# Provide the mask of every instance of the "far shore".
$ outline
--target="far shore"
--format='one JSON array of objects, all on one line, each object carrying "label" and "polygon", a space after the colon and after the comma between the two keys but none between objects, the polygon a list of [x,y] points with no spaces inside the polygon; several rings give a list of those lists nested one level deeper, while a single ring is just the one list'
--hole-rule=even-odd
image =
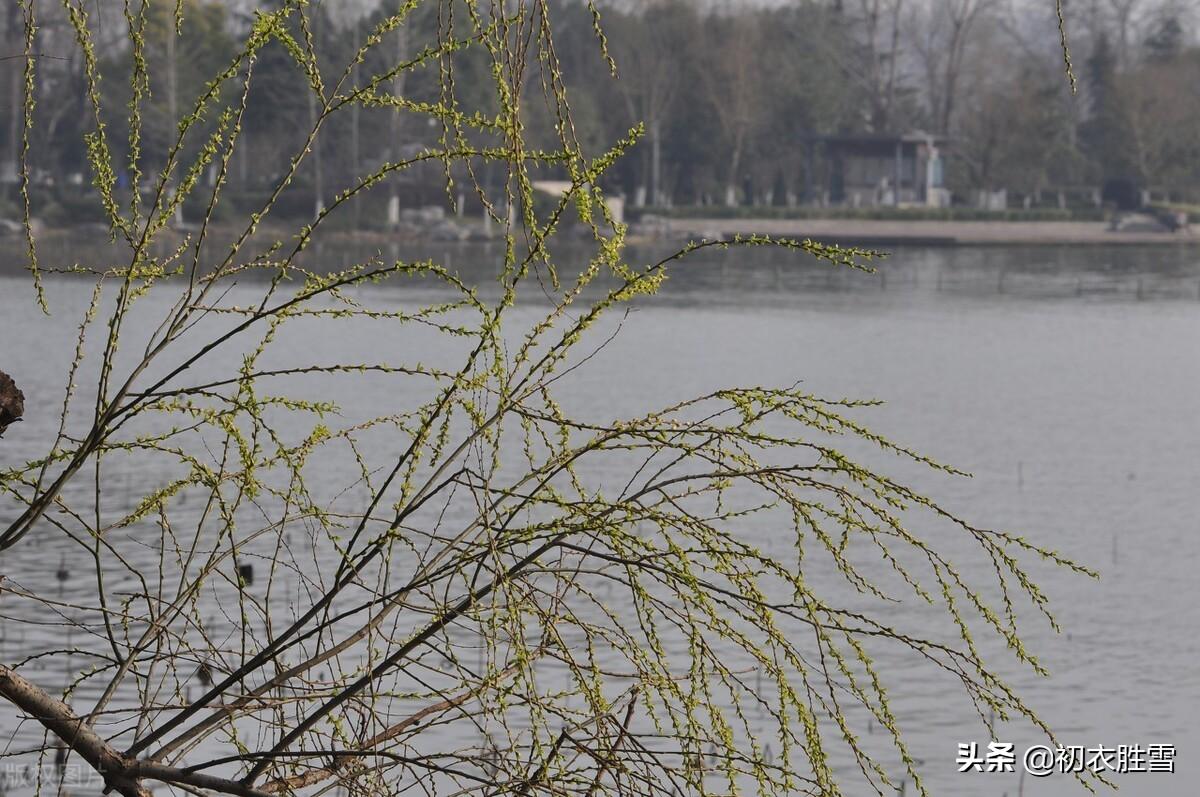
[{"label": "far shore", "polygon": [[809,238],[831,243],[868,246],[960,246],[1025,245],[1040,246],[1111,245],[1200,245],[1200,229],[1194,232],[1186,228],[1176,231],[1112,230],[1106,221],[962,221],[926,220],[799,219],[658,218],[653,225],[639,232],[650,237],[673,239],[728,238],[737,235],[765,235],[800,239]]},{"label": "far shore", "polygon": [[[1200,245],[1200,226],[1170,231],[1137,226],[1114,231],[1108,221],[950,220],[921,220],[821,218],[675,218],[661,216],[630,224],[629,242],[647,244],[723,239],[754,235],[796,239],[814,239],[825,243],[873,248],[918,247],[1052,246],[1157,246],[1188,247]],[[499,227],[492,226],[489,234],[475,219],[448,218],[431,227],[411,224],[398,229],[326,230],[321,237],[327,241],[367,243],[376,246],[397,243],[423,244],[485,243],[498,240]],[[87,224],[74,227],[38,226],[37,235],[47,241],[71,240],[83,236],[107,243],[108,229],[100,224]],[[24,236],[14,224],[14,229],[0,229],[0,252],[24,250]],[[295,235],[293,227],[279,224],[261,227],[256,238],[284,240]],[[235,237],[242,228],[214,225],[209,231],[218,240]],[[167,231],[166,238],[177,239],[195,231],[194,226]],[[8,270],[6,262],[0,262],[0,272]]]}]

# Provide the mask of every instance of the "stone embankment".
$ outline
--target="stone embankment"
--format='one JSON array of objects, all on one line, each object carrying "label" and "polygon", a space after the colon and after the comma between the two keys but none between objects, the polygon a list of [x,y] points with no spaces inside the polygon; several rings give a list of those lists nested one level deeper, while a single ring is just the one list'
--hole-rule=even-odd
[{"label": "stone embankment", "polygon": [[655,218],[635,225],[633,232],[639,236],[682,240],[756,234],[793,238],[811,238],[833,243],[873,246],[1099,245],[1200,245],[1200,236],[1184,226],[1173,231],[1158,223],[1153,217],[1130,214],[1118,224],[1096,221],[957,221],[826,219],[779,219]]}]

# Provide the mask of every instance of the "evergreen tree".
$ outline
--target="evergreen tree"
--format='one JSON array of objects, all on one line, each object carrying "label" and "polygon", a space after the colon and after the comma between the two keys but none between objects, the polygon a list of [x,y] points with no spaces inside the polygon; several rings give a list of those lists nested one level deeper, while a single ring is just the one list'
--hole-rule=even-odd
[{"label": "evergreen tree", "polygon": [[1135,146],[1129,121],[1129,110],[1121,86],[1117,69],[1117,56],[1107,36],[1101,33],[1087,62],[1087,78],[1090,97],[1090,116],[1080,127],[1080,141],[1085,152],[1093,162],[1096,175],[1104,185],[1107,198],[1122,205],[1137,203],[1131,195],[1136,185],[1143,177],[1137,164]]}]

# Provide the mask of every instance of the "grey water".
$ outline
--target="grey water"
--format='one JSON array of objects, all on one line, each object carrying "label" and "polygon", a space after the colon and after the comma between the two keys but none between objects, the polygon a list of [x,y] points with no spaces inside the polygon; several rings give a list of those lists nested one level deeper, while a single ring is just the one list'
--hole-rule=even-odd
[{"label": "grey water", "polygon": [[[770,251],[707,253],[674,271],[658,296],[639,302],[610,342],[560,386],[560,398],[579,415],[621,417],[730,385],[788,385],[800,380],[819,396],[883,399],[887,403],[864,416],[874,430],[972,474],[972,478],[930,477],[920,485],[950,509],[985,526],[1013,530],[1101,572],[1099,581],[1047,569],[1038,571],[1063,631],[1057,635],[1043,623],[1025,623],[1025,642],[1051,672],[1048,678],[1015,667],[1011,681],[1068,746],[1174,744],[1176,774],[1136,773],[1114,776],[1125,794],[1150,797],[1191,797],[1200,772],[1200,346],[1200,252],[1185,248],[1092,248],[900,249],[873,274],[808,265]],[[957,772],[957,744],[992,740],[955,682],[898,663],[890,689],[901,728],[932,794],[950,797],[1072,797],[1088,793],[1067,775],[1038,778],[1013,773]],[[27,395],[61,398],[62,376],[91,287],[66,276],[48,279],[53,316],[45,317],[34,307],[28,278],[14,268],[20,251],[0,247],[0,368],[15,376]],[[0,557],[0,573],[18,573],[25,584],[53,584],[63,564],[73,573],[90,565],[66,539],[25,543]],[[0,442],[0,465],[37,454],[35,442],[54,432],[56,414],[34,412]],[[36,653],[46,640],[28,623],[17,625],[0,597],[0,653],[6,662]],[[485,283],[499,254],[485,247],[431,247],[431,253]],[[0,754],[36,736],[10,707],[0,707]],[[315,332],[280,343],[295,361],[334,353],[337,348]],[[998,724],[995,738],[1022,747],[1040,740],[1027,726]],[[428,297],[384,286],[371,298],[401,307]],[[333,269],[356,261],[363,252],[347,247],[315,252]],[[985,579],[991,564],[979,558],[961,563],[966,575]]]}]

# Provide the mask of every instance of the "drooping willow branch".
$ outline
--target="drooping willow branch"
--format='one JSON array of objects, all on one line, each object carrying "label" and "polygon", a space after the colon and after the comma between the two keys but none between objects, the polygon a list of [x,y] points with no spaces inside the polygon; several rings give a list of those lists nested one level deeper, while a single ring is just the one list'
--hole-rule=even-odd
[{"label": "drooping willow branch", "polygon": [[[1015,623],[1024,605],[1054,621],[1031,570],[1037,563],[1089,572],[1022,536],[977,527],[886,472],[892,462],[953,476],[959,473],[869,430],[858,419],[874,402],[825,399],[797,387],[732,387],[625,417],[579,417],[559,403],[568,381],[619,333],[602,327],[703,253],[764,246],[832,268],[869,269],[878,252],[759,237],[697,242],[638,266],[598,187],[615,162],[639,142],[640,128],[596,155],[581,146],[554,46],[555,7],[544,0],[410,0],[379,16],[339,63],[323,50],[309,2],[288,0],[254,17],[236,54],[201,88],[156,160],[147,150],[142,119],[156,100],[149,90],[150,3],[126,4],[130,103],[111,109],[101,88],[112,65],[98,53],[86,2],[63,2],[82,60],[92,126],[85,140],[95,196],[126,259],[119,265],[54,269],[54,279],[90,280],[57,424],[45,424],[43,455],[0,472],[0,493],[16,515],[0,534],[0,551],[45,534],[64,534],[90,563],[90,601],[65,606],[11,572],[4,600],[46,609],[90,634],[75,647],[89,655],[59,699],[7,663],[0,670],[0,693],[126,795],[147,795],[146,780],[233,795],[316,793],[335,782],[357,795],[425,791],[500,794],[839,793],[847,773],[831,763],[839,745],[868,789],[884,794],[899,774],[925,789],[903,739],[881,658],[898,649],[960,685],[981,716],[1019,717],[1051,733],[981,653],[981,635],[1040,673]],[[367,259],[346,269],[325,269],[313,247],[355,202],[426,163],[441,163],[448,197],[464,182],[502,235],[494,284],[481,286],[436,261]],[[295,130],[295,149],[256,210],[229,226],[216,215],[268,51],[285,57],[311,113]],[[432,121],[438,143],[354,174],[308,222],[286,227],[276,211],[341,117],[353,110]],[[436,336],[450,354],[428,363],[422,348],[365,343],[337,360],[299,361],[278,343],[313,332],[332,342],[364,328]],[[26,2],[26,151],[21,165],[31,272],[43,297],[31,217],[38,196],[25,159],[34,135],[36,24]],[[913,532],[918,518],[969,543],[993,576],[977,584],[932,540]],[[903,599],[938,611],[936,630],[876,614]],[[886,762],[858,736],[864,717],[886,729],[899,759]],[[114,479],[132,461],[154,477],[114,507]],[[394,389],[359,418],[338,404],[383,381]],[[533,180],[550,173],[571,185],[548,209],[534,200]],[[385,287],[417,281],[437,298],[397,303]],[[589,250],[559,248],[558,229],[576,218]],[[492,97],[473,106],[459,84],[465,74],[488,82]],[[203,214],[182,236],[170,227],[185,201]],[[395,93],[399,75],[432,81],[421,94]],[[588,3],[601,54],[609,59],[599,10]],[[168,35],[187,29],[186,2],[174,8]],[[425,41],[399,54],[387,46],[399,33]],[[532,146],[533,103],[550,126]],[[499,164],[504,180],[484,186],[479,170]],[[130,176],[126,196],[117,188],[119,167]],[[782,555],[760,540],[786,541]]]}]

